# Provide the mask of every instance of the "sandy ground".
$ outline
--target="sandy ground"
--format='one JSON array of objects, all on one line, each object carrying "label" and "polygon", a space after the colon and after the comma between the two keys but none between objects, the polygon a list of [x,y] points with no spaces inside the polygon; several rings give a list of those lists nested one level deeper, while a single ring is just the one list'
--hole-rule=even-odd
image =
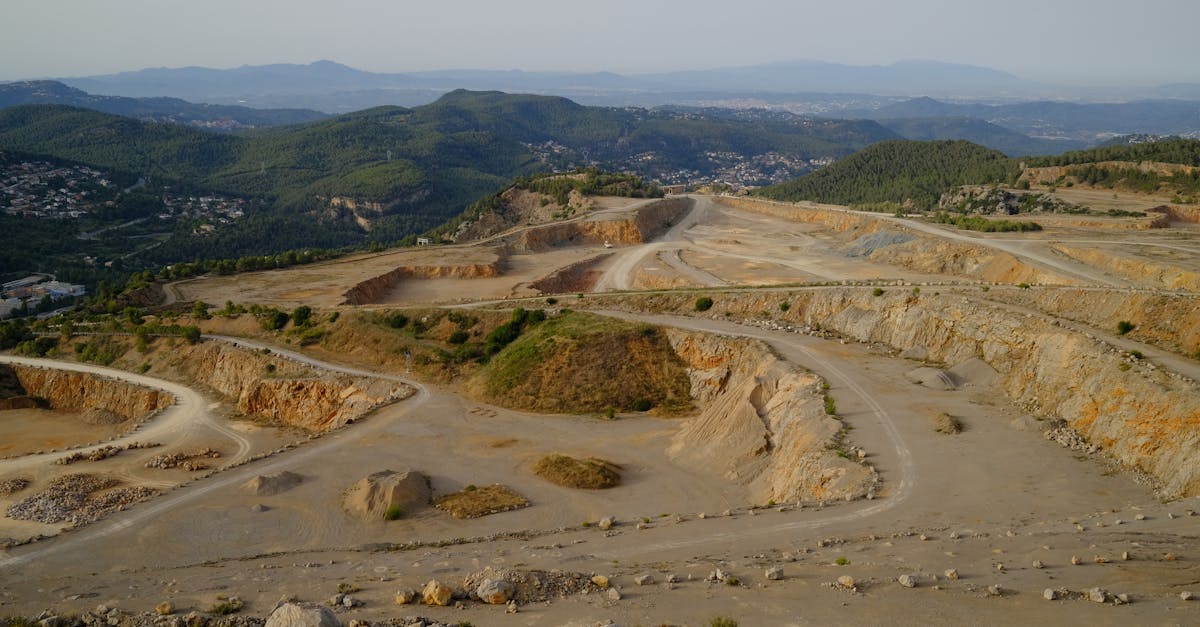
[{"label": "sandy ground", "polygon": [[[752,509],[744,488],[729,480],[675,464],[664,451],[681,422],[629,414],[614,422],[587,416],[532,415],[471,403],[447,388],[416,383],[417,396],[379,410],[360,423],[285,453],[216,474],[61,537],[0,552],[0,615],[36,613],[46,607],[80,610],[103,604],[139,611],[168,599],[183,611],[208,609],[219,595],[240,595],[251,614],[265,615],[283,595],[320,602],[334,595],[339,583],[354,583],[364,606],[338,612],[343,621],[420,614],[448,622],[482,625],[705,624],[716,615],[731,616],[745,625],[916,624],[1200,624],[1200,602],[1180,600],[1181,590],[1200,594],[1200,516],[1200,498],[1164,503],[1134,477],[1044,439],[1035,419],[1006,403],[999,391],[977,382],[957,391],[935,391],[908,383],[902,375],[919,365],[874,348],[714,320],[645,318],[653,322],[765,339],[782,356],[825,377],[854,444],[863,447],[884,481],[875,500]],[[651,266],[694,280],[737,283],[916,277],[832,253],[829,236],[811,228],[701,204],[660,242],[619,250],[606,267],[622,276],[607,283],[617,288]],[[622,594],[618,602],[596,594],[525,606],[514,616],[494,607],[399,608],[390,601],[399,586],[418,588],[432,577],[450,582],[487,566],[568,570],[609,575]],[[532,501],[526,509],[463,522],[428,508],[392,522],[358,522],[339,508],[341,493],[365,475],[402,464],[429,474],[436,494],[474,484],[505,483]],[[207,300],[256,302],[284,299],[283,290],[309,289],[303,271],[320,278],[310,288],[332,293],[340,280],[329,266],[184,284]],[[554,486],[531,474],[531,462],[549,452],[605,457],[625,467],[625,483],[609,491],[583,492]],[[188,446],[240,434],[259,451],[279,436],[212,417],[211,425],[171,443]],[[468,290],[480,281],[428,281],[396,298],[452,300],[515,289],[515,274],[505,288]],[[1128,606],[1041,598],[1044,588],[1086,589],[1095,587],[1130,595]],[[253,496],[239,487],[250,478],[287,470],[305,477],[299,486],[275,496]],[[966,429],[958,436],[935,433],[928,418],[939,411],[961,417]],[[513,262],[542,270],[594,250],[556,250],[562,257]],[[739,578],[738,586],[703,581],[717,567]],[[610,532],[580,524],[607,515],[619,521]],[[856,579],[856,592],[831,586],[840,574]],[[903,573],[920,576],[914,590],[896,583]],[[384,550],[379,543],[426,543],[401,550]],[[768,566],[783,566],[783,580],[766,580]],[[654,584],[637,586],[639,574],[653,574]],[[681,581],[666,587],[668,573]]]},{"label": "sandy ground", "polygon": [[19,409],[0,411],[0,457],[25,455],[37,451],[67,448],[111,438],[121,432],[123,425],[90,425],[84,422],[78,414],[44,409]]}]

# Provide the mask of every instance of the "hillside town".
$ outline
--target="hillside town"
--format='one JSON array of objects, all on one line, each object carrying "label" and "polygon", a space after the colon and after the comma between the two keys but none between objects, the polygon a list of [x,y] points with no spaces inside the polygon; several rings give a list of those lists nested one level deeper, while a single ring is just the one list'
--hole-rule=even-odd
[{"label": "hillside town", "polygon": [[0,284],[0,319],[42,309],[43,303],[63,302],[84,296],[86,292],[85,286],[57,281],[53,275],[37,274]]},{"label": "hillside town", "polygon": [[113,185],[103,173],[87,166],[62,166],[40,161],[23,161],[0,165],[0,205],[9,216],[61,219],[79,218],[95,209],[98,190],[107,190]]}]

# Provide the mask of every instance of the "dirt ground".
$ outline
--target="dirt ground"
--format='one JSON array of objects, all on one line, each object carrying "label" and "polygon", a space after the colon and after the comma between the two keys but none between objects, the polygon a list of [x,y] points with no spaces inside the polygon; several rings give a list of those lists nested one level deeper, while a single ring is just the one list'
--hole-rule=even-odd
[{"label": "dirt ground", "polygon": [[[1037,418],[1008,403],[1001,391],[978,381],[946,392],[910,384],[903,375],[921,365],[874,346],[760,328],[732,320],[642,317],[649,322],[763,339],[781,356],[822,376],[849,431],[849,443],[864,448],[883,481],[876,498],[840,503],[752,503],[743,484],[674,462],[665,451],[684,421],[631,414],[610,422],[597,416],[534,415],[471,403],[452,388],[415,382],[416,396],[378,410],[361,422],[289,450],[204,477],[174,477],[165,495],[47,541],[0,550],[0,615],[35,614],[48,607],[78,611],[102,604],[143,612],[168,599],[182,612],[210,609],[220,594],[244,598],[246,614],[265,616],[282,596],[323,603],[344,583],[359,588],[360,607],[337,610],[340,620],[373,620],[419,614],[445,622],[481,625],[707,625],[715,616],[729,616],[744,625],[917,624],[1200,624],[1200,601],[1184,601],[1180,592],[1200,593],[1200,497],[1164,502],[1136,476],[1044,438]],[[949,281],[841,254],[836,236],[815,227],[711,205],[653,243],[621,249],[599,269],[623,274],[612,286],[655,271],[694,284],[770,284],[858,280]],[[528,509],[459,521],[428,507],[394,521],[360,522],[338,507],[342,492],[370,473],[404,465],[429,475],[435,495],[502,482],[531,500]],[[398,607],[391,600],[400,587],[419,589],[432,577],[451,583],[486,567],[575,571],[607,575],[621,598],[599,593],[523,605],[516,614],[474,602],[458,608]],[[342,285],[396,264],[401,252],[391,257],[187,282],[177,288],[186,299],[284,304],[301,292],[308,304],[332,303]],[[596,253],[594,246],[509,258],[509,273],[494,279],[425,280],[401,283],[389,303],[489,300],[522,295],[520,284]],[[530,467],[541,455],[555,453],[612,460],[624,469],[620,487],[583,492],[557,486],[535,476]],[[241,487],[248,479],[286,470],[303,476],[301,484],[277,495],[255,496]],[[286,438],[268,428],[232,423],[256,453],[278,447]],[[230,436],[201,425],[169,444],[229,446]],[[964,432],[947,436],[930,427],[930,416],[942,411],[962,420]],[[1187,266],[1199,239],[1187,229],[1171,234]],[[146,479],[113,459],[90,466]],[[1078,593],[1097,587],[1110,592],[1108,603],[1089,602]],[[0,539],[30,529],[0,518]],[[1042,595],[1047,588],[1071,590],[1071,598],[1048,602]],[[723,583],[706,581],[717,568],[737,578]],[[592,524],[607,515],[618,521],[609,531]],[[856,580],[854,590],[834,584],[844,574]],[[899,584],[900,575],[916,575],[915,588]],[[782,579],[767,579],[769,567],[782,567]],[[0,461],[0,480],[16,473]],[[1127,594],[1128,605],[1113,604],[1115,594]]]},{"label": "dirt ground", "polygon": [[122,431],[121,425],[90,425],[84,422],[78,414],[45,409],[17,409],[0,411],[0,457],[19,456],[37,451],[62,449],[110,439]]}]

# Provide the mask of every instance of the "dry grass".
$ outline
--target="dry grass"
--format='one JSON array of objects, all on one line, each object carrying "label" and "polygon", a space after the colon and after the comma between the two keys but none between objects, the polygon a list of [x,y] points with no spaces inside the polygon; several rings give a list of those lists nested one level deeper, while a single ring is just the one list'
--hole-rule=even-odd
[{"label": "dry grass", "polygon": [[936,432],[951,435],[960,433],[962,430],[962,423],[955,417],[945,413],[938,413],[931,418],[931,423],[932,427]]},{"label": "dry grass", "polygon": [[527,507],[530,503],[526,498],[506,486],[499,484],[476,488],[472,485],[461,491],[445,495],[436,499],[433,505],[438,509],[446,512],[457,519],[468,519]]},{"label": "dry grass", "polygon": [[620,484],[620,466],[605,460],[594,458],[578,459],[558,454],[553,454],[543,458],[534,465],[534,472],[539,476],[560,486],[583,489],[602,489],[614,487]]}]

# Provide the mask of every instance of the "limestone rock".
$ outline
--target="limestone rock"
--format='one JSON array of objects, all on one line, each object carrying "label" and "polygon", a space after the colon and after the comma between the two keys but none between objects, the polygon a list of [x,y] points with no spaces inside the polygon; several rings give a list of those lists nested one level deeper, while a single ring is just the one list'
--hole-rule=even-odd
[{"label": "limestone rock", "polygon": [[1003,590],[1001,586],[997,585],[992,585],[987,587],[986,592],[988,596],[994,596],[994,597],[1003,595]]},{"label": "limestone rock", "polygon": [[1061,596],[1057,590],[1050,588],[1048,588],[1043,591],[1043,597],[1045,600],[1052,601],[1058,600]]},{"label": "limestone rock", "polygon": [[1099,603],[1103,603],[1107,601],[1109,596],[1107,592],[1101,588],[1097,587],[1089,589],[1086,594],[1089,601]]},{"label": "limestone rock", "polygon": [[653,576],[649,574],[643,574],[635,577],[635,583],[640,586],[643,586],[653,584],[654,582]]},{"label": "limestone rock", "polygon": [[598,523],[598,527],[602,530],[608,530],[612,528],[614,524],[614,518],[610,516],[601,517]]},{"label": "limestone rock", "polygon": [[606,593],[606,597],[611,601],[619,601],[622,597],[619,591],[615,588],[609,588]]},{"label": "limestone rock", "polygon": [[284,603],[275,609],[268,618],[266,622],[266,627],[341,627],[340,622],[330,609],[318,606],[304,605],[293,603]]},{"label": "limestone rock", "polygon": [[416,592],[410,588],[405,588],[398,590],[394,598],[396,605],[407,605],[412,603],[416,597]]},{"label": "limestone rock", "polygon": [[959,579],[959,574],[957,570],[952,568],[953,569],[948,569],[944,572],[944,576],[948,579],[955,580]]},{"label": "limestone rock", "polygon": [[452,591],[450,587],[436,580],[430,580],[423,589],[422,594],[422,600],[426,605],[441,606],[448,606],[452,597]]},{"label": "limestone rock", "polygon": [[476,596],[485,603],[494,605],[505,604],[512,598],[514,591],[514,586],[509,582],[503,579],[491,579],[489,578],[482,581],[476,589]]},{"label": "limestone rock", "polygon": [[172,603],[168,601],[157,604],[155,608],[155,612],[160,616],[166,616],[170,615],[174,613],[175,609]]},{"label": "limestone rock", "polygon": [[602,589],[607,589],[609,586],[609,577],[602,575],[596,575],[592,576],[590,580],[593,584]]},{"label": "limestone rock", "polygon": [[775,566],[775,567],[766,568],[765,577],[768,580],[774,580],[772,581],[782,580],[784,576],[782,567]]},{"label": "limestone rock", "polygon": [[303,480],[303,476],[287,471],[270,475],[260,475],[242,484],[241,490],[257,496],[271,496],[287,491],[300,484]]},{"label": "limestone rock", "polygon": [[902,574],[897,579],[898,583],[903,586],[909,588],[915,588],[918,583],[917,577],[911,574]]},{"label": "limestone rock", "polygon": [[1190,591],[1182,591],[1179,595],[1180,599],[1184,601],[1190,601],[1195,598],[1194,594]]},{"label": "limestone rock", "polygon": [[345,510],[352,515],[364,520],[383,520],[390,509],[397,507],[406,512],[410,512],[429,503],[431,496],[429,479],[423,474],[404,467],[400,470],[385,470],[374,473],[360,480],[343,496],[342,503]]},{"label": "limestone rock", "polygon": [[837,578],[837,585],[845,589],[854,589],[856,584],[854,578],[848,575],[842,575]]}]

